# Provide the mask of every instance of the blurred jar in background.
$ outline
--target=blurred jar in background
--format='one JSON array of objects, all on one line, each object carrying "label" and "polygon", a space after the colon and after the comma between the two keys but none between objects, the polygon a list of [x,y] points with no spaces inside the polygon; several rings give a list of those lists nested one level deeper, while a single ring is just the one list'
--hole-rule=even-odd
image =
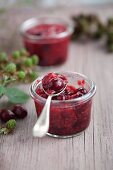
[{"label": "blurred jar in background", "polygon": [[25,48],[29,51],[31,55],[35,54],[39,56],[39,65],[44,66],[58,65],[63,63],[66,61],[68,54],[68,49],[70,41],[70,38],[73,31],[73,27],[71,22],[70,20],[68,21],[60,18],[52,17],[42,17],[38,18],[32,18],[26,21],[21,25],[20,30]]}]

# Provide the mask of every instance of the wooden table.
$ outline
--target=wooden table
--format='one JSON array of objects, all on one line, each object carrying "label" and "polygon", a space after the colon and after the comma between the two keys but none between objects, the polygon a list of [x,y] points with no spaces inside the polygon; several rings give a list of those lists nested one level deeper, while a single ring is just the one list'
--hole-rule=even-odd
[{"label": "wooden table", "polygon": [[[88,129],[81,135],[77,137],[66,139],[55,139],[47,136],[40,139],[32,137],[32,128],[36,120],[35,108],[32,99],[27,102],[26,106],[29,113],[27,118],[23,121],[17,122],[17,126],[16,131],[14,134],[6,136],[0,136],[0,170],[68,170],[113,170],[113,54],[106,53],[104,45],[104,41],[95,42],[82,43],[73,43],[70,45],[69,56],[68,61],[63,65],[58,67],[42,68],[38,68],[41,74],[47,71],[66,70],[71,71],[75,71],[80,72],[86,75],[93,80],[94,80],[97,86],[97,92],[94,98],[92,113],[92,117],[90,125]],[[109,16],[113,16],[113,6],[109,6],[95,7],[86,7],[66,8],[62,8],[51,10],[45,10],[33,8],[20,8],[10,9],[1,13],[0,16],[0,50],[4,50],[10,53],[13,49],[18,49],[22,46],[20,36],[18,30],[20,23],[26,19],[35,16],[39,16],[43,14],[62,16],[68,17],[72,14],[77,14],[81,12],[88,13],[90,12],[98,14],[104,21]],[[22,86],[21,87],[28,91],[30,85]],[[3,106],[7,105],[6,100],[3,101]]]}]

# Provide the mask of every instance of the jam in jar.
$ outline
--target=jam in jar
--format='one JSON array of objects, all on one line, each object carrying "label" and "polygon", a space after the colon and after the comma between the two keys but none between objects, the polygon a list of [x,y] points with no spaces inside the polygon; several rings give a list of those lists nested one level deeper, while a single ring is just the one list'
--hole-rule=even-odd
[{"label": "jam in jar", "polygon": [[70,37],[73,31],[72,23],[71,25],[70,22],[65,21],[61,19],[53,18],[45,18],[41,17],[43,18],[33,18],[26,21],[22,24],[20,29],[23,39],[24,45],[31,55],[33,54],[37,54],[39,57],[39,65],[44,66],[58,65],[63,63],[66,61],[68,53],[68,48],[70,40]]},{"label": "jam in jar", "polygon": [[[59,95],[52,98],[50,110],[50,124],[49,128],[48,135],[55,137],[59,137],[64,138],[71,137],[85,130],[88,126],[90,122],[91,114],[92,102],[92,98],[94,95],[96,91],[96,87],[93,81],[90,80],[85,76],[81,74],[73,72],[63,72],[61,73],[49,73],[45,76],[39,78],[32,83],[31,88],[31,95],[34,100],[35,106],[36,106],[37,116],[39,117],[40,114],[45,104],[46,100],[48,96],[44,91],[41,85],[38,86],[38,82],[42,81],[43,87],[45,87],[48,91],[48,87],[50,91],[51,90],[55,89],[56,90],[60,88],[62,84],[60,82],[59,84],[59,79],[62,79],[65,83],[66,81],[67,85],[64,91]],[[56,84],[56,80],[58,80],[57,82]]]}]

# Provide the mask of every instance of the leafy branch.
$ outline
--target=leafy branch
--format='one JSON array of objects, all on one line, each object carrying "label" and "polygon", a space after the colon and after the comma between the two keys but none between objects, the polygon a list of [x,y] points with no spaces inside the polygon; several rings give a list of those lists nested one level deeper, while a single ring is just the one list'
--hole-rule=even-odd
[{"label": "leafy branch", "polygon": [[4,76],[3,77],[1,82],[3,83],[0,85],[0,97],[4,96],[4,95],[8,97],[9,101],[12,103],[25,103],[29,98],[29,97],[26,93],[15,87],[7,87],[8,84],[14,81],[17,81],[15,79],[10,77]]},{"label": "leafy branch", "polygon": [[19,83],[17,82],[27,83],[31,82],[38,77],[38,75],[36,71],[34,71],[36,66],[39,62],[39,59],[37,55],[32,55],[31,57],[27,50],[26,49],[22,49],[18,51],[14,51],[11,56],[8,56],[5,52],[1,52],[0,55],[0,98],[5,95],[6,96],[7,96],[10,102],[13,103],[25,103],[29,98],[28,94],[27,94],[21,90],[15,87],[7,87],[14,82]]}]

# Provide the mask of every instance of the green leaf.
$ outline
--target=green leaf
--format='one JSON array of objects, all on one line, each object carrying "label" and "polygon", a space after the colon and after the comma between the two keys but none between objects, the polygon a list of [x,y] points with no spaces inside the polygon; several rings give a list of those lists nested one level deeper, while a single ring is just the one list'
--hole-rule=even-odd
[{"label": "green leaf", "polygon": [[2,85],[0,85],[0,96],[2,96],[5,92],[6,90],[4,86]]},{"label": "green leaf", "polygon": [[26,103],[29,98],[29,95],[19,89],[15,88],[16,87],[12,87],[10,88],[6,88],[6,90],[5,94],[8,98],[11,103],[15,103],[16,104],[21,103],[19,104],[23,103]]}]

